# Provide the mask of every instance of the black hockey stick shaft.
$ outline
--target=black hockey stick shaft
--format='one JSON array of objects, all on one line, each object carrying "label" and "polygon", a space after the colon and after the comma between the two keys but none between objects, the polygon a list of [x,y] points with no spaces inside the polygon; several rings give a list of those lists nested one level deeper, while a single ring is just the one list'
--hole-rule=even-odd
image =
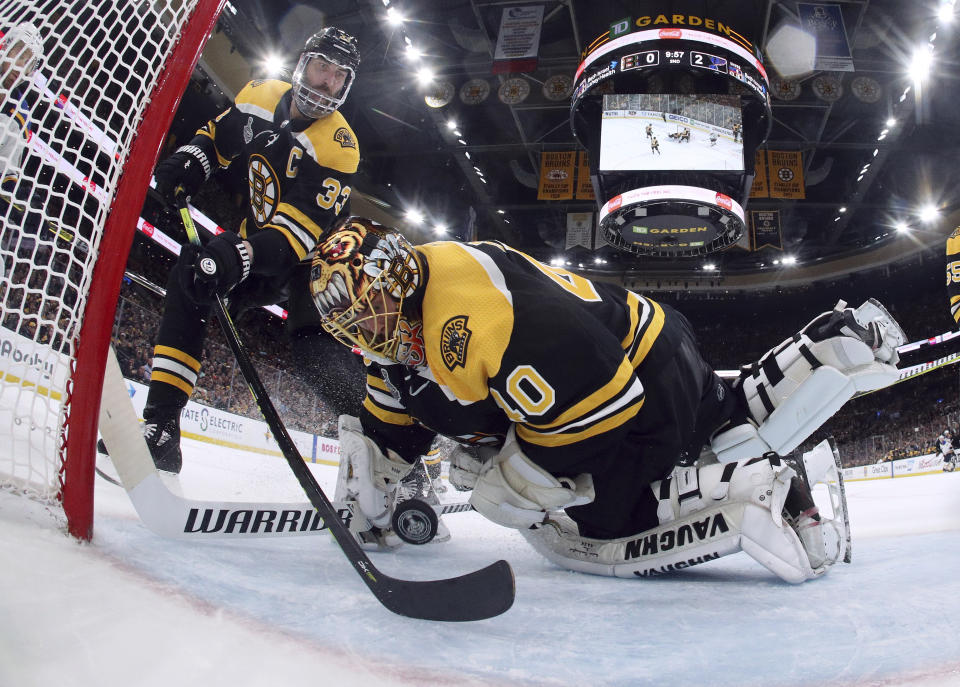
[{"label": "black hockey stick shaft", "polygon": [[[421,581],[399,580],[383,574],[376,568],[340,519],[335,509],[320,487],[289,435],[257,373],[222,300],[218,295],[213,304],[218,320],[252,394],[285,458],[311,503],[317,510],[347,558],[375,596],[390,611],[407,617],[443,621],[470,621],[493,617],[509,610],[516,595],[512,569],[506,561],[500,560],[480,570],[458,577],[439,580]],[[190,242],[201,246],[198,232],[190,216],[185,195],[178,188],[177,206]]]}]

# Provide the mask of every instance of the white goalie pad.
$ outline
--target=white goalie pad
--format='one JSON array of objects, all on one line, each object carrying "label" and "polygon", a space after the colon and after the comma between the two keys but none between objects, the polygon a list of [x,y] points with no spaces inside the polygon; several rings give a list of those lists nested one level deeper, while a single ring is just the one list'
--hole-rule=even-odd
[{"label": "white goalie pad", "polygon": [[888,386],[898,380],[896,348],[904,342],[904,332],[882,306],[872,298],[855,310],[848,309],[841,300],[835,310],[818,316],[799,332],[762,356],[760,360],[745,369],[735,384],[747,407],[751,422],[722,432],[711,439],[711,447],[720,461],[725,463],[761,455],[768,450],[784,456],[798,446],[854,396]]},{"label": "white goalie pad", "polygon": [[391,450],[384,454],[372,439],[366,436],[358,419],[348,415],[340,415],[338,425],[341,454],[335,497],[336,501],[355,501],[363,515],[373,526],[384,527],[388,525],[392,514],[391,507],[393,494],[401,480],[414,467]]},{"label": "white goalie pad", "polygon": [[614,540],[600,540],[580,536],[573,521],[565,516],[553,514],[540,528],[520,532],[539,553],[559,566],[580,572],[617,577],[649,577],[701,564],[742,550],[782,579],[791,583],[799,583],[823,573],[813,568],[799,536],[782,517],[783,506],[796,472],[777,460],[755,459],[747,462],[724,465],[716,464],[697,469],[680,467],[671,478],[651,485],[658,497],[660,526],[632,536]]},{"label": "white goalie pad", "polygon": [[819,511],[823,534],[824,556],[825,562],[820,574],[838,562],[850,563],[852,559],[852,548],[848,509],[842,472],[842,465],[836,445],[832,439],[826,439],[807,452],[803,453],[802,459],[806,480],[812,491]]}]

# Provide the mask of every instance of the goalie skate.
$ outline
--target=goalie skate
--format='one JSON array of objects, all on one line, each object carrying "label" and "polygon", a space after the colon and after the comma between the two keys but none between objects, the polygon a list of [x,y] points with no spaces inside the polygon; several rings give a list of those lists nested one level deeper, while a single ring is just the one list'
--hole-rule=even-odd
[{"label": "goalie skate", "polygon": [[[828,438],[818,444],[811,450],[803,453],[802,460],[797,462],[798,472],[812,492],[820,514],[824,545],[825,562],[815,572],[820,574],[841,560],[845,563],[850,563],[852,559],[852,552],[849,517],[842,472],[842,463],[833,438]],[[824,485],[819,490],[817,485]]]}]

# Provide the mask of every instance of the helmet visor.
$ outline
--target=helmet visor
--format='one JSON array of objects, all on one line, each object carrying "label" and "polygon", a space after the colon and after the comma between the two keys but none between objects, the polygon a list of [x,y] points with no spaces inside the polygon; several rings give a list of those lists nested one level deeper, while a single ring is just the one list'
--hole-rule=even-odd
[{"label": "helmet visor", "polygon": [[304,115],[310,118],[317,118],[331,113],[340,107],[346,99],[355,77],[354,69],[350,66],[338,64],[335,60],[323,53],[317,52],[305,52],[301,56],[293,76],[294,99],[298,110]]}]

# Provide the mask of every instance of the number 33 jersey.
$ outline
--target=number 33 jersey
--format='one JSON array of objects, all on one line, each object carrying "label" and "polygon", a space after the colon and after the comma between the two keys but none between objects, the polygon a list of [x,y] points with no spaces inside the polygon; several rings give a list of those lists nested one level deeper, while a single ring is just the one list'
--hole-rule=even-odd
[{"label": "number 33 jersey", "polygon": [[275,80],[249,82],[238,94],[233,105],[204,126],[196,134],[212,139],[219,165],[225,168],[239,157],[245,162],[250,204],[240,232],[245,237],[264,228],[271,228],[282,232],[300,260],[312,250],[319,238],[332,227],[350,197],[349,177],[358,170],[359,152],[355,135],[339,111],[317,120],[290,119],[291,84]]}]

